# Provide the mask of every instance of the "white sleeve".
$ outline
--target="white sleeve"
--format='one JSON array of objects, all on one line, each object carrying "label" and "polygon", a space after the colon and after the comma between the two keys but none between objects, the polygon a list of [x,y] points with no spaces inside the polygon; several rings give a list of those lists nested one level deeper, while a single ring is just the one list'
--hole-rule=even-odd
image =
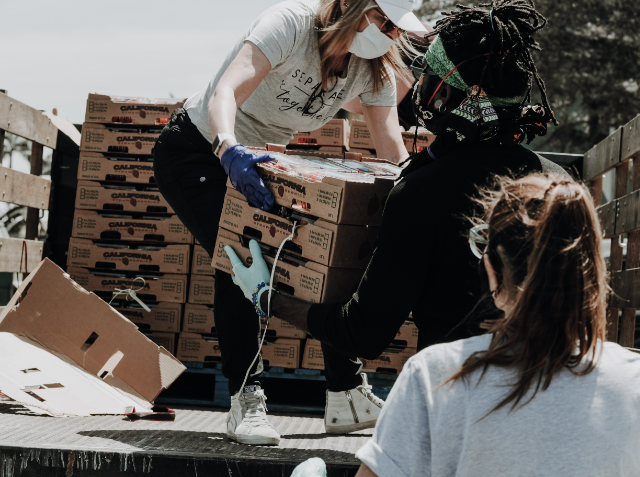
[{"label": "white sleeve", "polygon": [[356,454],[357,458],[367,465],[378,477],[419,476],[431,476],[431,447],[426,388],[413,360],[409,360],[393,387],[378,419],[373,436]]},{"label": "white sleeve", "polygon": [[301,19],[293,12],[287,9],[274,9],[274,10],[265,14],[254,27],[245,41],[250,41],[260,48],[270,62],[272,69],[282,63],[290,56],[293,51],[301,33]]},{"label": "white sleeve", "polygon": [[374,85],[373,78],[370,78],[365,90],[359,94],[360,101],[365,106],[388,106],[397,107],[396,77],[395,72],[387,67],[389,78],[384,80],[382,87],[375,93],[373,87]]}]

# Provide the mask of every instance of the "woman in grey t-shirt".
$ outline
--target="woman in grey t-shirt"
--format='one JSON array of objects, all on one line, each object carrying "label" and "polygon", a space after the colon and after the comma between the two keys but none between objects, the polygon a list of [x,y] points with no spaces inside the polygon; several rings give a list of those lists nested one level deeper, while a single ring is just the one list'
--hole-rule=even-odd
[{"label": "woman in grey t-shirt", "polygon": [[[404,31],[427,32],[412,12],[413,0],[287,0],[263,12],[237,43],[207,87],[190,97],[182,110],[175,113],[156,144],[154,163],[155,177],[161,191],[181,220],[209,253],[213,255],[227,179],[254,205],[268,211],[275,201],[261,182],[254,168],[255,163],[272,159],[266,154],[257,154],[244,146],[264,146],[267,142],[286,144],[295,132],[316,130],[330,120],[344,104],[359,97],[379,156],[398,162],[407,157],[398,125],[395,74],[404,67],[398,49],[407,47]],[[257,334],[259,330],[255,311],[228,274],[217,272],[214,312],[224,374],[229,380],[232,407],[228,419],[228,437],[247,444],[279,444],[279,434],[266,419],[265,397],[256,379],[262,368],[261,361],[253,367],[243,389],[245,376],[258,350]],[[323,345],[328,391],[325,425],[327,432],[341,433],[373,427],[383,403],[371,391],[358,361],[351,361],[334,348]]]}]

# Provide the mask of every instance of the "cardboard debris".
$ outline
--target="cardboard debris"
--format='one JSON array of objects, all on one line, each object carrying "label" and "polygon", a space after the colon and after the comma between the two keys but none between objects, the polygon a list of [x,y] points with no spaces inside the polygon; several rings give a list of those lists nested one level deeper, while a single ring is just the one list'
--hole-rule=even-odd
[{"label": "cardboard debris", "polygon": [[144,215],[140,217],[124,214],[115,214],[111,212],[102,212],[77,209],[75,212],[72,231],[72,236],[78,238],[157,242],[180,244],[193,244],[193,236],[184,225],[177,216],[154,216]]},{"label": "cardboard debris", "polygon": [[163,125],[167,123],[174,110],[183,107],[186,100],[168,99],[154,99],[131,97],[119,97],[97,94],[89,94],[85,118],[85,123],[106,123],[152,125]]},{"label": "cardboard debris", "polygon": [[129,159],[128,157],[118,157],[117,160],[111,160],[108,155],[102,153],[90,152],[80,152],[78,172],[77,178],[81,180],[104,181],[149,184],[155,184],[155,180],[153,166],[153,162],[149,161],[140,161],[137,157],[133,156]]},{"label": "cardboard debris", "polygon": [[[286,254],[281,254],[276,269],[274,277],[274,283],[281,292],[311,303],[329,303],[348,298],[356,291],[364,271],[360,269],[340,268],[332,268],[310,261],[303,264],[288,261]],[[232,274],[232,266],[224,247],[230,245],[246,266],[250,266],[252,260],[248,244],[248,240],[243,238],[246,244],[242,241],[240,236],[220,228],[217,239],[216,252],[213,259],[213,266],[228,273]],[[263,253],[264,258],[268,266],[272,266],[273,258]]]},{"label": "cardboard debris", "polygon": [[158,190],[142,190],[146,188],[140,185],[136,187],[119,184],[103,185],[98,182],[79,180],[77,189],[75,207],[77,209],[100,210],[153,213],[175,213]]},{"label": "cardboard debris", "polygon": [[67,262],[68,266],[88,268],[104,268],[108,270],[126,270],[146,272],[179,273],[188,273],[190,260],[190,245],[168,245],[124,244],[100,243],[85,239],[71,238],[70,242]]},{"label": "cardboard debris", "polygon": [[[74,267],[69,267],[68,272],[73,280],[89,291],[96,293],[108,300],[117,289],[126,289],[130,288],[134,290],[142,289],[136,292],[143,301],[181,303],[185,303],[187,296],[187,275],[165,274],[140,274],[133,272],[119,272],[107,270],[90,270]],[[135,280],[136,276],[141,276],[145,279],[144,285],[141,280]]]},{"label": "cardboard debris", "polygon": [[[369,263],[380,228],[354,225],[340,225],[321,219],[302,218],[297,220],[296,234],[293,240],[285,244],[284,250],[321,264],[331,267],[356,268],[366,268]],[[277,248],[285,238],[292,234],[293,221],[251,206],[241,193],[232,188],[227,190],[225,202],[220,220],[220,227]],[[196,264],[194,251],[194,271]]]},{"label": "cardboard debris", "polygon": [[[149,409],[152,401],[184,371],[185,367],[166,350],[152,342],[139,332],[136,326],[95,295],[83,289],[50,260],[46,259],[25,279],[0,316],[0,332],[16,335],[23,342],[27,338],[31,347],[35,343],[48,354],[37,353],[43,360],[23,362],[17,361],[12,371],[0,364],[1,391],[18,401],[25,402],[25,386],[39,386],[33,394],[46,393],[51,399],[52,411],[76,415],[112,413],[124,413],[124,404]],[[112,399],[111,404],[102,406],[104,400],[87,400],[101,404],[96,407],[81,407],[74,399],[55,399],[52,394],[62,389],[48,384],[60,384],[73,395],[81,396],[86,387],[92,386],[105,399]],[[24,373],[25,380],[15,380],[16,373],[33,368],[43,371],[40,366],[47,372]],[[0,344],[0,355],[14,356],[14,352],[5,352],[8,348]],[[5,340],[14,344],[13,351],[22,346],[12,337]],[[69,366],[69,373],[63,373],[61,360]],[[35,398],[29,403],[39,405],[43,402]],[[23,351],[19,355],[27,357],[29,353]],[[61,358],[47,360],[44,356]],[[84,382],[81,386],[73,376]],[[110,385],[110,389],[105,388],[102,384]]]},{"label": "cardboard debris", "polygon": [[197,304],[210,305],[214,305],[215,287],[215,278],[212,276],[191,274],[190,278],[190,282],[188,298],[188,303]]},{"label": "cardboard debris", "polygon": [[128,126],[107,126],[100,124],[84,123],[82,130],[82,136],[80,146],[80,151],[124,154],[137,155],[149,155],[153,154],[154,147],[159,135],[161,128],[153,132],[146,132],[128,131]]}]

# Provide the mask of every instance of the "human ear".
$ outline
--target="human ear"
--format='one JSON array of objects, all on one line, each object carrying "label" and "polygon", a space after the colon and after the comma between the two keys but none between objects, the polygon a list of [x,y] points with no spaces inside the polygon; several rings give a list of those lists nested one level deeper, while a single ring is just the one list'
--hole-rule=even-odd
[{"label": "human ear", "polygon": [[497,276],[494,268],[491,262],[488,254],[484,254],[483,259],[488,278],[489,282],[489,288],[492,292],[496,290],[499,286]]}]

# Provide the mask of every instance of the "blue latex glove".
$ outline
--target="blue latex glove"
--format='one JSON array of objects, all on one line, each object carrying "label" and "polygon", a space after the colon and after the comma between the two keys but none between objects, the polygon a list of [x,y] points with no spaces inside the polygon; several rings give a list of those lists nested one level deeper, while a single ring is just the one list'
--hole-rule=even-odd
[{"label": "blue latex glove", "polygon": [[225,250],[231,262],[233,269],[233,282],[241,288],[246,298],[251,301],[253,296],[254,290],[260,284],[264,282],[268,287],[270,280],[270,273],[266,263],[262,256],[261,250],[257,241],[251,239],[249,246],[253,262],[250,268],[245,267],[231,246],[225,246]]},{"label": "blue latex glove", "polygon": [[255,169],[255,164],[275,160],[269,155],[264,153],[260,154],[247,148],[241,144],[236,144],[226,149],[220,160],[223,167],[230,179],[233,186],[247,198],[251,203],[260,208],[267,211],[273,207],[275,200],[273,195],[265,186]]}]

